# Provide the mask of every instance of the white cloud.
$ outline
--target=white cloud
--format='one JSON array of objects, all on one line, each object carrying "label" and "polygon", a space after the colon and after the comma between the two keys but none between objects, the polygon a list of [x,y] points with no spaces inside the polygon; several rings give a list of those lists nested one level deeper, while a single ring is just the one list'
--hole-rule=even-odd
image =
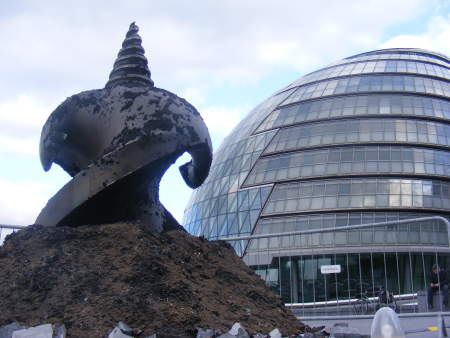
[{"label": "white cloud", "polygon": [[199,88],[197,87],[186,87],[177,95],[183,98],[196,107],[200,106],[200,105],[204,104],[205,100],[204,92]]},{"label": "white cloud", "polygon": [[201,109],[201,113],[204,120],[210,132],[210,134],[215,136],[218,138],[222,138],[229,134],[234,127],[241,121],[245,113],[249,110],[248,107],[236,107],[232,108],[228,107],[206,107]]},{"label": "white cloud", "polygon": [[41,102],[32,96],[22,94],[10,100],[0,102],[0,153],[18,153],[28,155],[36,155],[38,152],[40,133],[42,127],[51,110]]},{"label": "white cloud", "polygon": [[427,31],[419,34],[401,35],[396,36],[381,44],[379,48],[388,48],[397,47],[406,48],[411,47],[427,49],[445,54],[450,56],[450,15],[446,16],[433,16],[428,22],[427,27]]},{"label": "white cloud", "polygon": [[53,185],[39,183],[31,180],[23,180],[17,181],[7,180],[0,178],[0,189],[3,193],[0,196],[0,223],[2,224],[25,225],[32,224],[36,218],[39,212],[45,205],[49,197],[53,193],[54,189]]},{"label": "white cloud", "polygon": [[0,135],[0,153],[10,153],[26,155],[30,155],[37,156],[38,152],[39,143],[33,138],[26,139],[22,138],[3,136],[5,135]]},{"label": "white cloud", "polygon": [[[30,1],[22,7],[0,21],[0,72],[5,80],[0,86],[0,93],[10,92],[20,87],[44,92],[49,96],[68,96],[74,91],[104,86],[128,24],[135,19],[139,25],[156,85],[181,92],[186,88],[199,88],[203,90],[226,83],[234,84],[253,83],[261,79],[274,67],[290,67],[303,72],[345,56],[356,49],[362,51],[378,43],[387,27],[415,18],[428,6],[432,6],[437,1],[423,0],[371,1],[349,0],[344,3],[321,0],[315,2],[282,0],[214,1],[195,2],[182,0],[121,2],[117,1],[45,1],[46,6]],[[4,5],[3,13],[8,14],[8,5]]]},{"label": "white cloud", "polygon": [[26,127],[32,129],[41,128],[50,112],[48,110],[44,105],[31,95],[21,94],[13,99],[0,102],[0,118],[3,123],[7,123],[12,126]]}]

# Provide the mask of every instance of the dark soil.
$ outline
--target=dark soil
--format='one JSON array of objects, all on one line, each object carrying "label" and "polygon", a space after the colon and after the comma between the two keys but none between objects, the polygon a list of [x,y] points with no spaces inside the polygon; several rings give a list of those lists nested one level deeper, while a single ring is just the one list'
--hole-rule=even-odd
[{"label": "dark soil", "polygon": [[121,320],[132,327],[143,329],[146,336],[154,333],[190,336],[195,336],[197,327],[221,329],[227,332],[234,322],[240,322],[252,334],[259,332],[266,333],[277,327],[286,335],[299,333],[306,329],[284,306],[279,296],[267,288],[263,280],[247,267],[226,242],[210,242],[202,238],[197,238],[181,231],[173,231],[157,236],[150,233],[143,227],[135,224],[116,223],[105,225],[45,228],[36,225],[8,236],[0,251],[0,326],[16,321],[28,326],[49,323],[66,325],[69,337],[91,338],[105,337]]}]

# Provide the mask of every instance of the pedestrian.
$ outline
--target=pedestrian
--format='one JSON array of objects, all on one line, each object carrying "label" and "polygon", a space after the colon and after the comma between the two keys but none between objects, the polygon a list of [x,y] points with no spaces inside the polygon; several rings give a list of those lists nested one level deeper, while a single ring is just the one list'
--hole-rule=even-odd
[{"label": "pedestrian", "polygon": [[428,304],[429,309],[433,309],[433,293],[440,290],[443,300],[443,304],[446,309],[448,305],[448,280],[447,275],[445,271],[440,269],[438,265],[434,264],[432,268],[432,272],[430,278],[430,284],[427,290],[427,294]]}]

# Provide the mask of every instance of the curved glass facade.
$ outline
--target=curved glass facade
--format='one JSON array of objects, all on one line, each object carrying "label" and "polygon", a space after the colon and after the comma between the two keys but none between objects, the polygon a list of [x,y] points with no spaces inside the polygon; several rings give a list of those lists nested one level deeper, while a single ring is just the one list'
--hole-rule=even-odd
[{"label": "curved glass facade", "polygon": [[270,115],[257,129],[258,132],[290,125],[297,124],[302,122],[344,117],[363,116],[402,116],[415,117],[427,119],[443,119],[450,120],[450,102],[446,100],[424,96],[412,95],[388,94],[367,94],[365,95],[351,95],[304,102],[300,102],[296,104],[282,107],[273,111]]},{"label": "curved glass facade", "polygon": [[341,78],[325,80],[297,87],[296,91],[285,100],[283,104],[298,102],[305,100],[333,95],[366,92],[407,92],[421,94],[428,94],[440,96],[446,96],[450,95],[450,83],[444,80],[419,76],[392,74],[388,75],[378,74],[376,75],[358,75]]},{"label": "curved glass facade", "polygon": [[322,210],[372,208],[417,209],[440,209],[447,210],[450,205],[450,183],[445,181],[433,180],[363,177],[365,178],[349,178],[318,180],[312,180],[282,184],[276,184],[263,210],[262,215],[284,214],[317,211]]},{"label": "curved glass facade", "polygon": [[450,71],[446,67],[439,64],[436,64],[425,62],[418,63],[411,60],[385,60],[369,61],[366,60],[357,62],[353,61],[331,67],[309,74],[295,84],[299,86],[308,83],[337,77],[341,77],[356,74],[385,73],[383,72],[400,73],[408,73],[426,75],[448,79],[450,78]]},{"label": "curved glass facade", "polygon": [[[387,49],[355,55],[304,76],[272,96],[252,110],[224,141],[215,154],[210,174],[205,183],[193,193],[184,215],[184,224],[189,232],[214,240],[235,237],[230,243],[251,267],[288,303],[305,303],[356,298],[363,290],[374,296],[381,285],[396,295],[410,294],[426,288],[428,275],[433,264],[438,263],[450,269],[449,234],[445,224],[438,220],[405,223],[401,220],[440,215],[450,220],[450,61],[443,55],[418,49]],[[321,275],[321,265],[341,265],[341,274]],[[401,224],[373,225],[370,224],[400,220]],[[289,234],[298,231],[313,232],[305,234]],[[347,227],[366,225],[355,230]]]},{"label": "curved glass facade", "polygon": [[354,62],[358,62],[358,59],[361,58],[365,61],[374,60],[403,60],[420,61],[440,65],[447,67],[449,63],[443,58],[439,58],[425,54],[422,55],[417,53],[413,54],[404,54],[393,52],[390,53],[363,55],[349,58],[336,62],[328,66],[327,68],[337,65],[350,63]]},{"label": "curved glass facade", "polygon": [[450,157],[447,151],[414,147],[370,145],[372,146],[355,146],[320,148],[320,149],[286,153],[260,158],[252,169],[245,182],[244,186],[265,184],[316,177],[375,175],[373,174],[387,175],[391,174],[410,176],[418,175],[450,177]]},{"label": "curved glass facade", "polygon": [[314,147],[323,146],[347,144],[378,143],[413,144],[418,143],[428,145],[448,147],[450,144],[450,124],[439,122],[408,119],[376,118],[365,119],[363,118],[355,118],[350,120],[333,120],[300,125],[279,130],[277,134],[265,149],[264,154],[276,153]]}]

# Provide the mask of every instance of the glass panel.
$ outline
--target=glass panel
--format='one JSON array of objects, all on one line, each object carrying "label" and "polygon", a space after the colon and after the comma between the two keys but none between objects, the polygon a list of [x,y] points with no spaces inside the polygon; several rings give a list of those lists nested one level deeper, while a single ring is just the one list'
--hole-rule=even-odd
[{"label": "glass panel", "polygon": [[387,286],[387,290],[395,295],[399,295],[399,284],[398,275],[397,262],[397,258],[395,253],[387,253],[385,254],[386,264],[386,270]]},{"label": "glass panel", "polygon": [[399,271],[400,281],[400,294],[409,294],[414,292],[412,282],[413,282],[413,278],[409,253],[397,253]]},{"label": "glass panel", "polygon": [[339,299],[343,300],[345,299],[349,299],[349,280],[347,260],[347,255],[343,254],[338,254],[340,255],[336,255],[336,264],[340,265],[341,267],[341,273],[337,276],[338,280],[337,284],[338,294]]},{"label": "glass panel", "polygon": [[371,297],[375,296],[373,283],[372,272],[372,267],[371,254],[367,253],[363,253],[365,254],[360,254],[361,279],[361,283],[363,291],[367,291],[369,296]]},{"label": "glass panel", "polygon": [[280,274],[280,282],[281,296],[283,300],[283,302],[287,303],[291,303],[292,302],[291,297],[291,262],[290,257],[281,257],[280,260],[280,267],[281,265]]},{"label": "glass panel", "polygon": [[301,270],[303,275],[302,281],[303,279],[304,301],[307,302],[315,302],[315,282],[317,275],[317,261],[311,256],[304,256],[302,262],[302,268]]},{"label": "glass panel", "polygon": [[386,280],[385,267],[384,254],[382,253],[373,253],[372,256],[373,272],[374,282],[375,292],[379,292],[380,288],[386,289]]},{"label": "glass panel", "polygon": [[357,254],[348,254],[348,265],[349,277],[350,297],[353,298],[360,298],[362,290],[362,286],[360,278],[360,274],[359,255]]},{"label": "glass panel", "polygon": [[329,299],[328,290],[330,287],[330,279],[326,277],[328,276],[326,274],[322,274],[321,271],[320,267],[323,265],[330,265],[332,260],[330,256],[323,256],[319,255],[321,256],[315,256],[318,262],[317,269],[318,269],[317,273],[316,294],[316,301],[325,301]]},{"label": "glass panel", "polygon": [[274,258],[269,266],[267,266],[266,278],[266,282],[270,289],[272,289],[276,294],[280,294],[279,272],[279,260],[278,258]]}]

